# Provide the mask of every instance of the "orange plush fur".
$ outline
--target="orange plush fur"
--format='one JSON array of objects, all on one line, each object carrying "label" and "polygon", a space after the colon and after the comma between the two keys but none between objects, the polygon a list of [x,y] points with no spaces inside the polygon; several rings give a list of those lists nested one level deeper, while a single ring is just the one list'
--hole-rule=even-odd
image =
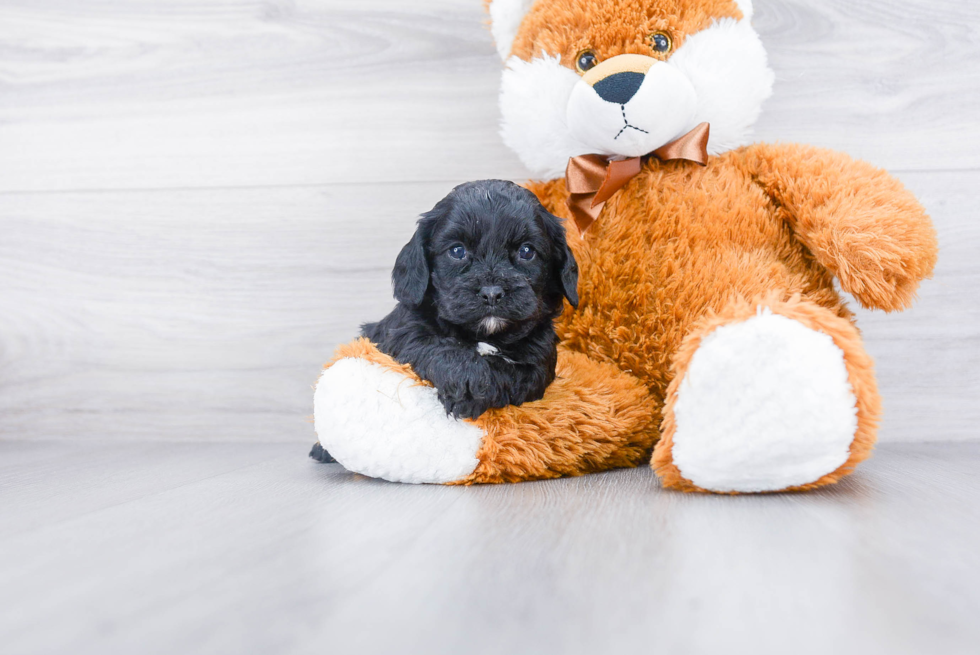
[{"label": "orange plush fur", "polygon": [[[937,258],[936,233],[916,199],[887,173],[842,154],[806,146],[757,144],[711,157],[705,168],[689,162],[646,161],[643,171],[607,202],[598,221],[583,236],[572,234],[571,246],[580,264],[580,309],[564,313],[557,327],[564,347],[612,364],[643,383],[658,422],[667,414],[653,464],[667,487],[696,490],[670,462],[673,393],[701,338],[720,324],[747,319],[764,298],[771,309],[831,335],[842,351],[858,406],[859,426],[847,463],[805,488],[834,482],[870,453],[880,406],[870,358],[865,352],[849,311],[834,287],[833,277],[865,307],[893,311],[909,307],[920,279],[930,276]],[[560,56],[562,64],[573,69],[576,53],[591,47],[603,60],[619,54],[652,54],[645,36],[660,29],[670,32],[676,47],[717,18],[742,18],[733,0],[538,0],[523,20],[511,52],[524,60],[543,54]],[[528,184],[551,212],[570,220],[564,179]]]},{"label": "orange plush fur", "polygon": [[[671,459],[676,427],[673,412],[681,382],[701,341],[719,327],[747,320],[762,307],[829,336],[840,351],[856,404],[857,428],[846,461],[836,469],[794,489],[808,489],[837,481],[870,454],[881,407],[871,362],[833,278],[864,307],[892,311],[906,308],[913,301],[918,283],[931,274],[937,258],[936,234],[922,207],[900,183],[882,171],[842,154],[806,146],[755,144],[711,156],[704,168],[688,161],[645,160],[641,172],[607,201],[597,221],[582,235],[569,227],[569,243],[579,263],[579,309],[567,308],[556,324],[560,339],[558,376],[541,401],[489,411],[475,422],[485,433],[475,472],[455,483],[506,482],[580,474],[645,462],[654,448],[652,464],[665,486],[686,491],[704,491],[684,476]],[[665,58],[670,54],[651,54],[649,35],[657,30],[670,33],[675,51],[689,37],[720,19],[742,19],[742,13],[734,0],[537,0],[520,23],[510,53],[524,60],[547,55],[574,71],[577,54],[588,47],[602,60],[628,53]],[[572,225],[564,179],[528,183],[545,207]],[[400,371],[421,384],[411,371],[362,341],[342,348],[337,355],[361,357]]]},{"label": "orange plush fur", "polygon": [[[569,241],[580,265],[580,310],[564,312],[557,329],[565,348],[588,354],[595,361],[610,362],[644,382],[659,420],[673,380],[683,372],[701,337],[694,332],[745,318],[756,309],[746,302],[764,297],[793,301],[793,318],[808,317],[804,324],[829,333],[843,352],[859,409],[860,427],[846,465],[805,488],[834,482],[870,453],[880,406],[871,363],[851,322],[852,315],[834,288],[833,277],[865,307],[893,311],[909,306],[919,280],[930,275],[937,257],[936,236],[927,217],[915,198],[888,174],[841,154],[804,146],[755,145],[710,158],[706,168],[687,162],[648,162],[641,173],[611,199],[585,236],[576,235]],[[549,210],[570,220],[563,179],[529,185]],[[666,486],[696,491],[669,463],[670,442],[661,445],[654,463]],[[673,426],[668,420],[661,430],[669,436]],[[704,317],[724,317],[704,324]]]},{"label": "orange plush fur", "polygon": [[[486,433],[476,458],[481,462],[474,472],[455,484],[512,482],[583,474],[612,468],[635,466],[647,460],[657,434],[653,407],[647,400],[647,391],[639,382],[627,376],[618,376],[613,366],[592,361],[584,355],[565,351],[560,354],[554,382],[549,386],[543,399],[517,407],[490,410],[474,422]],[[405,375],[413,384],[432,386],[417,376],[409,365],[400,364],[379,350],[368,339],[361,338],[337,348],[333,359],[324,369],[345,358],[359,358]]]},{"label": "orange plush fur", "polygon": [[[808,147],[755,145],[711,158],[705,168],[690,163],[649,161],[641,173],[607,203],[600,218],[584,236],[573,235],[570,244],[580,264],[580,310],[565,312],[558,327],[564,345],[600,361],[612,362],[646,383],[657,405],[662,405],[672,376],[671,363],[685,336],[702,317],[734,303],[776,292],[785,299],[795,294],[848,320],[851,316],[833,285],[833,276],[866,307],[896,311],[911,303],[918,280],[931,273],[936,257],[935,234],[919,203],[894,179],[868,165],[839,154]],[[551,211],[570,220],[563,179],[529,185]],[[792,175],[780,175],[788,166]]]},{"label": "orange plush fur", "polygon": [[849,379],[857,401],[857,416],[858,428],[847,460],[835,470],[808,484],[788,488],[782,491],[806,490],[832,483],[851,472],[855,466],[869,456],[875,441],[875,432],[880,411],[880,403],[871,359],[864,350],[857,329],[851,322],[816,304],[803,301],[798,293],[788,299],[781,298],[778,293],[772,293],[754,299],[750,302],[740,301],[731,305],[722,313],[710,313],[702,318],[683,342],[674,359],[672,369],[673,379],[667,390],[666,417],[662,425],[662,436],[655,449],[652,465],[666,486],[688,491],[704,491],[684,478],[672,460],[673,436],[676,428],[673,412],[679,386],[683,379],[683,375],[703,338],[720,326],[745,320],[756,315],[758,306],[765,306],[774,313],[795,319],[807,327],[830,335],[837,346],[843,351]]},{"label": "orange plush fur", "polygon": [[652,32],[661,31],[671,33],[674,51],[682,45],[685,37],[701,30],[720,18],[742,18],[742,14],[734,0],[660,0],[656,2],[638,2],[630,0],[538,0],[523,21],[512,48],[512,54],[526,60],[543,52],[561,57],[562,64],[574,70],[575,54],[587,48],[594,49],[603,61],[619,54],[636,54],[660,56],[652,53],[647,38]]}]

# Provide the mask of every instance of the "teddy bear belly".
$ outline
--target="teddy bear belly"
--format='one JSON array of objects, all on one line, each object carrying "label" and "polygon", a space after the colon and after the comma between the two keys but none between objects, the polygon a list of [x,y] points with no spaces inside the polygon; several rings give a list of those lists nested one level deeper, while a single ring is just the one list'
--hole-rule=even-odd
[{"label": "teddy bear belly", "polygon": [[831,275],[817,264],[774,217],[761,215],[757,224],[740,225],[737,239],[722,215],[710,226],[702,215],[693,229],[689,222],[660,217],[633,231],[609,229],[620,217],[602,215],[607,227],[586,239],[588,253],[580,258],[580,308],[564,313],[558,327],[564,346],[619,365],[644,381],[660,401],[670,381],[669,373],[672,356],[695,323],[708,312],[721,310],[736,298],[748,300],[775,291],[785,298],[797,293],[845,317],[851,317],[834,289]]}]

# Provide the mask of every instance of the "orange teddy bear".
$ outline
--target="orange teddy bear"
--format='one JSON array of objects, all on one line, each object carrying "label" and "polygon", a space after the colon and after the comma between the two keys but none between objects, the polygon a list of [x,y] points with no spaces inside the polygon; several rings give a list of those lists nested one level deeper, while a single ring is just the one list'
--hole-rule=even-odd
[{"label": "orange teddy bear", "polygon": [[502,138],[543,181],[527,185],[550,211],[570,221],[569,242],[580,265],[579,310],[568,308],[556,325],[561,342],[556,380],[541,401],[489,411],[474,422],[447,418],[431,387],[362,339],[341,347],[320,378],[315,393],[315,428],[324,447],[349,470],[397,481],[449,483],[508,482],[581,474],[651,461],[664,486],[688,491],[763,492],[812,488],[835,482],[870,454],[881,408],[872,363],[833,279],[865,307],[894,311],[910,306],[919,282],[931,274],[938,254],[934,228],[917,200],[887,173],[842,154],[799,145],[750,144],[751,129],[774,81],[761,42],[751,26],[751,0],[492,0],[488,3],[496,45],[506,63],[501,92]]}]

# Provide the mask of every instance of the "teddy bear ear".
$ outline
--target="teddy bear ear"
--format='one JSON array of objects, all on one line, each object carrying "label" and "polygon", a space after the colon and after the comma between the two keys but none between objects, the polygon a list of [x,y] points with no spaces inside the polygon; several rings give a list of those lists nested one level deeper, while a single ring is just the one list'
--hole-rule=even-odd
[{"label": "teddy bear ear", "polygon": [[[515,38],[524,17],[529,11],[535,0],[485,0],[487,5],[491,21],[491,32],[501,59],[506,60],[509,56]],[[753,13],[753,0],[734,0],[743,14],[743,20],[751,20]]]},{"label": "teddy bear ear", "polygon": [[735,0],[739,8],[743,15],[743,20],[751,20],[753,13],[753,0]]},{"label": "teddy bear ear", "polygon": [[488,0],[487,4],[491,22],[491,32],[501,59],[506,60],[509,56],[515,38],[523,19],[533,4],[535,0]]}]

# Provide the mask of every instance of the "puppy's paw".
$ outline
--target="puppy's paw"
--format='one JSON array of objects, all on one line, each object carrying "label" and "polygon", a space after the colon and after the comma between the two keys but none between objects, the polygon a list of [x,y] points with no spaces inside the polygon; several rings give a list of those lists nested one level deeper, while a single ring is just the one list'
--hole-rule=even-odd
[{"label": "puppy's paw", "polygon": [[335,463],[337,460],[325,449],[322,446],[318,441],[313,446],[309,454],[309,457],[320,463]]},{"label": "puppy's paw", "polygon": [[465,385],[453,385],[443,386],[438,391],[438,397],[447,413],[455,418],[477,418],[485,412],[490,406],[489,402],[484,399],[474,398]]},{"label": "puppy's paw", "polygon": [[494,381],[494,373],[485,357],[474,355],[474,359],[461,366],[448,368],[447,371],[438,371],[446,374],[444,379],[431,379],[437,390],[437,395],[448,415],[458,418],[477,418],[490,408],[503,406],[508,404],[505,399],[502,403],[494,392],[500,385]]}]

